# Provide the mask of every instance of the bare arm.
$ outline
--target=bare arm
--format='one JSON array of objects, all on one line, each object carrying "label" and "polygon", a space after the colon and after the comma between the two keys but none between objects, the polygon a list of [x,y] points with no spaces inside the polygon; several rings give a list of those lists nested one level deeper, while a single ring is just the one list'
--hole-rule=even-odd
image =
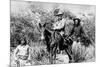
[{"label": "bare arm", "polygon": [[28,60],[32,59],[31,58],[31,53],[30,55],[31,49],[29,46],[27,50],[28,52]]},{"label": "bare arm", "polygon": [[18,47],[16,47],[16,49],[14,51],[14,57],[16,61],[17,59],[17,55],[19,51]]}]

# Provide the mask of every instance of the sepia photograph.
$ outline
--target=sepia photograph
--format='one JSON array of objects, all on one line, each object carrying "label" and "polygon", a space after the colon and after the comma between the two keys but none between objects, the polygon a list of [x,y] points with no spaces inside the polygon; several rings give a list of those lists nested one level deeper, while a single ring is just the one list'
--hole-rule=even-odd
[{"label": "sepia photograph", "polygon": [[10,3],[10,66],[13,67],[29,66],[42,65],[61,64],[80,63],[95,62],[95,27],[96,21],[95,23],[96,6],[94,5],[79,4],[63,3],[47,2],[29,1],[25,1],[11,0]]}]

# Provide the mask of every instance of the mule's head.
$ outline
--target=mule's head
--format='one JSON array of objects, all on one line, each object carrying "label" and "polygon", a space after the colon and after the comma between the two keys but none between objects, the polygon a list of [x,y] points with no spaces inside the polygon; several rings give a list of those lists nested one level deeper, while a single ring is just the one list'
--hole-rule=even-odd
[{"label": "mule's head", "polygon": [[45,24],[43,25],[39,23],[40,33],[40,40],[44,40],[45,38],[44,34],[45,28]]},{"label": "mule's head", "polygon": [[44,42],[47,46],[47,51],[50,52],[50,48],[51,40],[51,35],[52,35],[50,31],[46,28],[46,24],[43,25],[39,24],[40,29],[41,33],[40,40]]},{"label": "mule's head", "polygon": [[39,24],[39,26],[41,33],[40,39],[42,40],[47,39],[49,38],[49,40],[52,34],[52,31],[48,28],[46,24],[41,25],[43,24]]}]

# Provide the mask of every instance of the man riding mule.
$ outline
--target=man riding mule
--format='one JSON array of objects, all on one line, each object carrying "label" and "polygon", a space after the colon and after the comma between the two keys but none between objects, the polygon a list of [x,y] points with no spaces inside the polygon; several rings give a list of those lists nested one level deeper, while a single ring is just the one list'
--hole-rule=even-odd
[{"label": "man riding mule", "polygon": [[[57,47],[58,45],[60,52],[61,50],[65,50],[65,51],[69,57],[70,61],[69,62],[72,60],[72,56],[71,53],[72,55],[71,46],[73,42],[71,39],[66,39],[65,31],[65,27],[67,22],[65,21],[68,20],[64,17],[62,16],[64,16],[64,12],[59,9],[56,9],[54,12],[54,16],[58,17],[58,21],[53,25],[55,27],[53,28],[56,34],[60,36],[61,37],[57,40],[60,40],[56,43],[58,43]],[[56,36],[56,35],[55,34],[55,36]],[[56,39],[55,38],[55,40],[56,40]]]},{"label": "man riding mule", "polygon": [[60,15],[58,13],[57,17],[60,16],[58,22],[58,25],[57,25],[54,23],[53,25],[52,32],[48,29],[46,27],[46,23],[43,25],[42,26],[39,22],[39,26],[42,31],[41,35],[41,39],[45,41],[47,46],[47,50],[50,54],[51,58],[49,59],[51,59],[51,63],[55,63],[53,61],[56,57],[57,49],[58,47],[61,52],[61,50],[65,50],[65,51],[68,55],[70,60],[72,60],[71,52],[72,54],[71,47],[72,41],[70,40],[66,40],[66,42],[64,37],[63,37],[65,29],[65,22],[66,22],[65,18],[62,18],[62,15],[64,14],[60,14]]}]

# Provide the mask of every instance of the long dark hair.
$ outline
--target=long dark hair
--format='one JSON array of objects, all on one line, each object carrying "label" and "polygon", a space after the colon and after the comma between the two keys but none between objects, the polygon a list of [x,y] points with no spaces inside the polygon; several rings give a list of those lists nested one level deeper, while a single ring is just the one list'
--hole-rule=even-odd
[{"label": "long dark hair", "polygon": [[[74,26],[79,26],[81,21],[79,18],[75,18],[73,19],[74,23]],[[77,25],[75,24],[76,20],[78,21]]]},{"label": "long dark hair", "polygon": [[20,41],[20,44],[22,44],[21,41],[24,40],[23,46],[24,45],[28,44],[27,43],[27,42],[26,38],[22,38]]}]

